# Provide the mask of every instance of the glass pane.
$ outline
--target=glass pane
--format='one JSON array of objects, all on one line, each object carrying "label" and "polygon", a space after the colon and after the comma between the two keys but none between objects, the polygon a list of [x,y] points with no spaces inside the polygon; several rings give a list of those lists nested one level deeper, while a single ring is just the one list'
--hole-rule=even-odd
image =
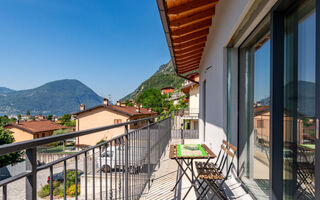
[{"label": "glass pane", "polygon": [[[265,34],[259,40],[255,40],[255,43],[251,46],[243,53],[245,57],[245,64],[241,65],[240,67],[245,69],[246,76],[244,77],[245,81],[240,81],[246,89],[246,101],[244,105],[239,105],[247,107],[244,112],[246,113],[244,116],[247,124],[246,129],[246,146],[245,150],[246,152],[244,175],[242,179],[254,195],[259,199],[269,199],[269,157],[270,151],[269,147],[270,129],[269,130],[270,122],[270,45],[269,34]],[[240,73],[244,70],[241,68]]]},{"label": "glass pane", "polygon": [[284,169],[283,173],[284,181],[284,199],[315,199],[314,178],[314,163],[315,141],[315,37],[315,0],[309,0],[303,2],[295,11],[286,17],[285,22],[285,71],[284,94]]}]

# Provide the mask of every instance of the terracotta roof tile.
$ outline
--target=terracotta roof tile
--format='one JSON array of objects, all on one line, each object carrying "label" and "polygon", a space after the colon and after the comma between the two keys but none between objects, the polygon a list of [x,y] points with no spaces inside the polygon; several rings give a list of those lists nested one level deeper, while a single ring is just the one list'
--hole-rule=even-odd
[{"label": "terracotta roof tile", "polygon": [[120,111],[128,113],[132,115],[147,114],[157,114],[154,112],[149,112],[148,109],[142,108],[140,108],[140,112],[136,112],[136,108],[135,107],[125,106],[122,107],[114,105],[108,105],[110,106],[117,110],[121,110]]},{"label": "terracotta roof tile", "polygon": [[68,128],[64,126],[48,120],[36,120],[34,121],[20,121],[19,124],[17,123],[8,124],[3,127],[5,128],[9,128],[10,126],[18,128],[32,133],[36,133],[46,131],[50,131]]},{"label": "terracotta roof tile", "polygon": [[108,105],[102,104],[97,106],[81,111],[72,113],[70,114],[76,115],[89,111],[99,108],[104,107],[108,109],[110,109],[114,111],[119,112],[123,114],[131,116],[142,115],[156,115],[157,113],[152,111],[150,112],[149,113],[148,109],[142,108],[140,108],[140,112],[136,112],[136,108],[134,107],[126,106]]}]

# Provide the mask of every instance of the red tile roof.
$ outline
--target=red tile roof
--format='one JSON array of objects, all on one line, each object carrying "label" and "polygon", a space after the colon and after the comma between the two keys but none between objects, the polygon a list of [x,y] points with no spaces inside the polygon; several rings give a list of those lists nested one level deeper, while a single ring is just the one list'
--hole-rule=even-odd
[{"label": "red tile roof", "polygon": [[142,108],[140,108],[140,112],[136,112],[136,107],[124,106],[119,107],[121,106],[112,105],[108,105],[110,106],[117,110],[121,110],[120,111],[128,113],[132,115],[147,114],[157,114],[154,112],[149,112],[148,109]]},{"label": "red tile roof", "polygon": [[109,105],[102,104],[82,111],[72,113],[70,114],[76,115],[89,111],[99,108],[104,107],[108,109],[110,109],[114,111],[119,112],[123,114],[131,116],[144,115],[156,115],[157,113],[152,111],[150,112],[145,108],[140,108],[140,112],[136,112],[136,107],[125,106]]},{"label": "red tile roof", "polygon": [[51,131],[68,128],[64,126],[48,120],[35,120],[33,121],[20,121],[18,125],[18,123],[13,123],[5,125],[4,128],[7,128],[14,127],[34,134],[35,133],[47,131]]}]

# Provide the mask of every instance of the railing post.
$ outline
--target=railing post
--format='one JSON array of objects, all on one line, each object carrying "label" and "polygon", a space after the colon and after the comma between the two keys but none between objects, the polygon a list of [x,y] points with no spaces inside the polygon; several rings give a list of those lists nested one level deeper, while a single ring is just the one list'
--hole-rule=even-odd
[{"label": "railing post", "polygon": [[129,147],[128,142],[128,125],[125,125],[125,199],[129,199],[129,182],[128,178],[129,174],[128,175],[129,168],[128,161],[129,163],[128,155],[129,157],[128,150]]},{"label": "railing post", "polygon": [[183,128],[180,129],[181,139],[181,143],[184,144],[184,139],[183,132]]},{"label": "railing post", "polygon": [[37,186],[36,179],[37,181],[36,174],[37,165],[36,160],[36,148],[31,148],[26,150],[26,171],[31,171],[31,175],[27,176],[26,179],[26,200],[36,200],[37,198],[37,193],[36,188],[37,190]]},{"label": "railing post", "polygon": [[[162,153],[161,152],[161,147],[163,140],[160,134],[161,132],[160,127],[160,123],[158,123],[158,148],[159,146],[158,150],[159,164],[159,169],[160,167],[160,162]],[[160,141],[161,139],[161,143]]]},{"label": "railing post", "polygon": [[150,126],[151,124],[149,119],[148,121],[147,136],[147,154],[148,170],[148,189],[150,189],[150,179],[151,173],[150,158],[150,150],[151,152],[150,145]]}]

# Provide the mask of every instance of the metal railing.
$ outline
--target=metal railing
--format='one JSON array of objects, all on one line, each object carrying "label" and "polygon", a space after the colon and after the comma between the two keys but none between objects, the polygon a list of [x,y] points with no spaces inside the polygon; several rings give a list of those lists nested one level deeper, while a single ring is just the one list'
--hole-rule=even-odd
[{"label": "metal railing", "polygon": [[[146,186],[150,187],[150,181],[151,175],[157,164],[160,164],[160,159],[171,139],[171,122],[170,118],[165,118],[154,123],[150,122],[156,117],[151,117],[118,124],[59,135],[42,138],[11,144],[0,146],[0,156],[19,151],[25,151],[26,163],[26,171],[17,175],[0,181],[0,187],[2,187],[2,199],[7,200],[9,194],[7,188],[8,185],[25,177],[25,199],[32,200],[37,199],[37,173],[46,169],[50,171],[48,182],[50,186],[50,199],[54,199],[53,177],[53,171],[55,166],[59,164],[63,164],[63,199],[67,199],[67,169],[70,168],[70,162],[73,162],[75,169],[74,184],[75,194],[75,199],[78,199],[80,194],[84,199],[139,199],[143,192]],[[38,167],[36,150],[38,146],[107,130],[113,129],[120,127],[125,127],[125,133],[107,141]],[[147,120],[148,125],[138,129],[129,131],[128,126],[131,124]],[[79,175],[81,179],[78,176],[81,160],[83,163],[83,174]],[[78,187],[82,187],[80,193],[76,192],[81,188]],[[89,169],[91,167],[91,175]]]},{"label": "metal railing", "polygon": [[177,130],[172,129],[171,132],[171,138],[174,139],[199,139],[199,130],[189,130],[191,129],[187,130],[181,129],[180,130],[176,129]]}]

